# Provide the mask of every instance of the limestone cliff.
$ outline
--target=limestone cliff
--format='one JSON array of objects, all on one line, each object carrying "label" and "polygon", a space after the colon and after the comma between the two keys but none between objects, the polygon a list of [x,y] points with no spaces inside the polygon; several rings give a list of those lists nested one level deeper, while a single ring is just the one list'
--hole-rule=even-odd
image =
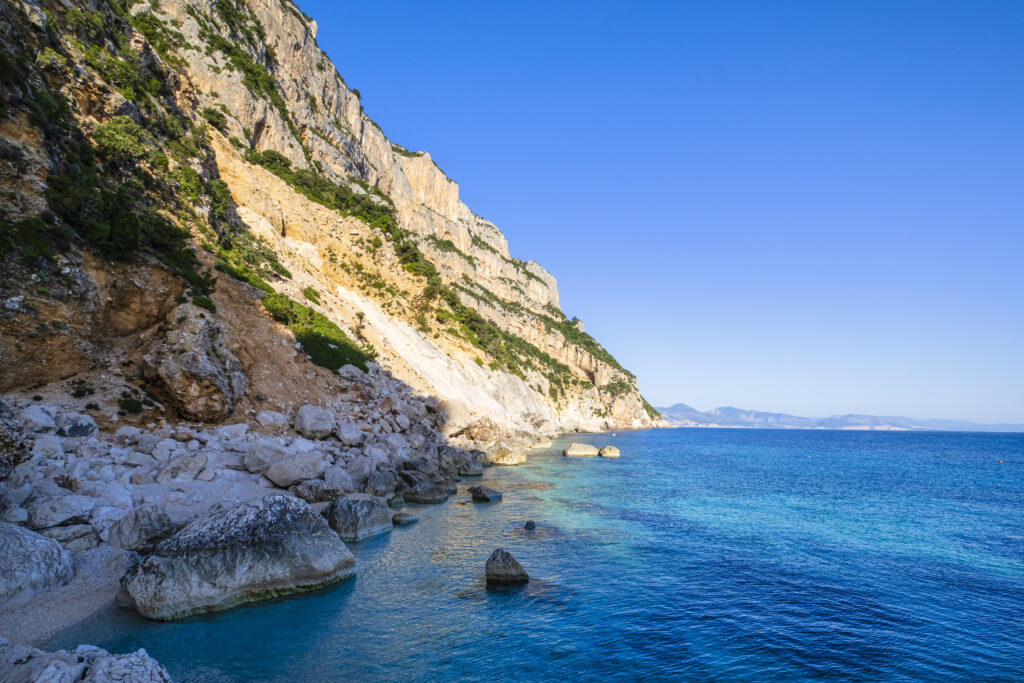
[{"label": "limestone cliff", "polygon": [[[387,139],[316,43],[317,24],[287,0],[175,0],[134,4],[113,0],[24,0],[4,4],[0,128],[0,202],[4,231],[0,351],[5,367],[1,391],[137,360],[181,325],[175,306],[191,298],[189,321],[227,339],[228,364],[250,378],[236,407],[275,399],[260,345],[269,344],[265,333],[246,334],[258,314],[272,318],[278,334],[299,349],[277,366],[282,389],[304,378],[329,394],[333,386],[303,364],[334,370],[345,364],[362,365],[372,358],[420,393],[441,397],[469,413],[452,434],[484,419],[504,431],[524,434],[661,425],[660,419],[639,394],[634,377],[560,309],[555,279],[538,264],[512,258],[502,232],[461,203],[457,186],[425,152],[411,152]],[[176,391],[150,371],[154,401],[174,405]],[[216,416],[229,415],[233,406],[217,404]]]}]

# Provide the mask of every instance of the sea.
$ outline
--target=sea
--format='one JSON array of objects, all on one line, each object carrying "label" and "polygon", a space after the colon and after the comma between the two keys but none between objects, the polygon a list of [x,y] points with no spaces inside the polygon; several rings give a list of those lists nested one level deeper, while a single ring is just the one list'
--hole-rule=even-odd
[{"label": "sea", "polygon": [[[530,454],[525,466],[487,468],[482,478],[464,480],[446,504],[409,507],[421,521],[351,546],[359,564],[357,578],[330,588],[172,623],[157,623],[112,607],[59,635],[47,649],[89,643],[120,653],[143,648],[167,667],[176,682],[254,681],[1024,681],[1024,434],[707,429],[666,429],[568,436]],[[489,590],[484,580],[484,561],[499,546],[513,553],[531,576],[520,589]],[[565,458],[560,451],[570,440],[619,447],[621,459]],[[502,491],[503,502],[470,503],[466,487],[479,483]]]}]

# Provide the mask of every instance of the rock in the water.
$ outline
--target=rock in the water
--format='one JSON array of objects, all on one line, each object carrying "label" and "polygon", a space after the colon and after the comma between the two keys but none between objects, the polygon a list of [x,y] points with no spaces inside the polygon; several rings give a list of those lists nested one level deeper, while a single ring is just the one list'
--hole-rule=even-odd
[{"label": "rock in the water", "polygon": [[481,462],[475,458],[471,459],[459,466],[457,471],[459,476],[482,476],[483,472],[483,466]]},{"label": "rock in the water", "polygon": [[57,425],[60,433],[65,436],[70,437],[85,437],[94,434],[98,429],[95,421],[91,416],[78,413],[60,413],[57,419]]},{"label": "rock in the water", "polygon": [[486,579],[488,583],[507,585],[523,584],[529,580],[528,574],[516,559],[510,553],[500,548],[494,551],[486,563]]},{"label": "rock in the water", "polygon": [[327,464],[322,454],[316,451],[310,451],[305,453],[301,453],[271,465],[263,471],[263,475],[280,487],[286,488],[302,481],[319,478],[325,471]]},{"label": "rock in the water", "polygon": [[473,486],[468,489],[474,502],[496,502],[502,500],[502,495],[499,491],[483,486]]},{"label": "rock in the water", "polygon": [[570,444],[563,449],[563,456],[570,457],[597,457],[600,451],[594,446],[582,443],[575,442]]},{"label": "rock in the water", "polygon": [[435,483],[426,475],[421,472],[413,470],[403,470],[399,475],[407,487],[402,492],[405,501],[413,503],[426,504],[432,504],[441,503],[447,500],[449,494]]},{"label": "rock in the water", "polygon": [[296,432],[310,439],[324,439],[334,431],[334,417],[332,413],[322,408],[311,405],[304,405],[297,411],[294,422],[294,428]]},{"label": "rock in the water", "polygon": [[522,450],[500,447],[488,453],[487,458],[492,465],[503,466],[512,466],[519,465],[525,462],[526,458],[525,454]]},{"label": "rock in the water", "polygon": [[606,445],[600,449],[599,456],[605,458],[620,458],[620,452],[618,448],[610,445]]},{"label": "rock in the water", "polygon": [[533,530],[536,528],[536,524],[534,520],[527,520],[525,524],[524,525],[524,529],[529,530]]},{"label": "rock in the water", "polygon": [[177,409],[185,416],[203,421],[219,421],[230,415],[236,403],[244,395],[246,380],[242,366],[223,341],[220,328],[209,312],[191,304],[182,304],[171,313],[170,319],[182,321],[173,326],[166,336],[157,340],[143,359],[143,366],[146,377],[161,383]]},{"label": "rock in the water", "polygon": [[398,512],[392,515],[392,521],[395,526],[402,526],[414,524],[419,521],[419,517],[407,512]]},{"label": "rock in the water", "polygon": [[355,542],[391,531],[393,527],[392,516],[388,506],[377,500],[369,498],[351,498],[343,497],[333,501],[325,514],[331,528],[335,530],[343,541]]},{"label": "rock in the water", "polygon": [[129,654],[111,654],[105,650],[90,645],[81,645],[71,651],[46,652],[24,645],[11,643],[0,637],[0,679],[8,683],[69,683],[76,681],[91,683],[171,683],[171,679],[165,668],[141,649]]},{"label": "rock in the water", "polygon": [[159,505],[143,504],[133,510],[113,524],[109,530],[107,538],[108,543],[126,550],[141,552],[149,551],[156,544],[174,533],[176,526],[169,516],[165,508]]},{"label": "rock in the water", "polygon": [[[71,557],[57,541],[12,524],[0,523],[0,608],[24,603],[37,593],[68,583],[74,575]],[[5,680],[0,674],[0,680]]]},{"label": "rock in the water", "polygon": [[315,503],[330,502],[341,496],[342,491],[330,485],[325,481],[313,479],[302,482],[293,487],[292,492],[298,497],[311,504]]},{"label": "rock in the water", "polygon": [[320,587],[353,576],[356,570],[354,557],[328,523],[301,500],[279,495],[273,495],[219,510],[195,520],[173,536],[155,546],[152,554],[143,559],[122,577],[118,601],[120,605],[133,607],[146,617],[159,620],[169,620],[200,613],[227,609],[247,602]]}]

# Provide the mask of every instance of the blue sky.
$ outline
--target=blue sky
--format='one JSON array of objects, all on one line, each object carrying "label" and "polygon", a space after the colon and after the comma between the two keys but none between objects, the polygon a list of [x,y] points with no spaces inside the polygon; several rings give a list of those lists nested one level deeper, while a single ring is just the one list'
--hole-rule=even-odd
[{"label": "blue sky", "polygon": [[557,277],[564,311],[583,319],[587,329],[638,376],[642,392],[657,406],[683,401],[703,410],[722,405],[814,415],[856,412],[1024,423],[1024,3],[987,1],[725,2],[416,2],[346,3],[300,0],[300,7],[320,23],[319,42],[391,140],[412,149],[427,150],[460,187],[464,202],[504,230],[514,257],[537,260]]}]

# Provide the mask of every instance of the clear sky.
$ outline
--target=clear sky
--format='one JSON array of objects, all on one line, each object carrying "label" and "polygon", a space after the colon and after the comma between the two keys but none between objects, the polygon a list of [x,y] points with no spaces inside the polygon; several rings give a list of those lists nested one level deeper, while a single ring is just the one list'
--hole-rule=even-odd
[{"label": "clear sky", "polygon": [[562,306],[639,377],[641,391],[656,405],[684,402],[703,410],[723,405],[817,416],[849,412],[1024,422],[1024,2],[975,0],[636,2],[347,2],[298,0],[320,25],[319,41],[350,86],[361,90],[366,111],[395,143],[427,152],[460,184],[463,201],[503,229],[515,257],[538,261],[558,278]]}]

